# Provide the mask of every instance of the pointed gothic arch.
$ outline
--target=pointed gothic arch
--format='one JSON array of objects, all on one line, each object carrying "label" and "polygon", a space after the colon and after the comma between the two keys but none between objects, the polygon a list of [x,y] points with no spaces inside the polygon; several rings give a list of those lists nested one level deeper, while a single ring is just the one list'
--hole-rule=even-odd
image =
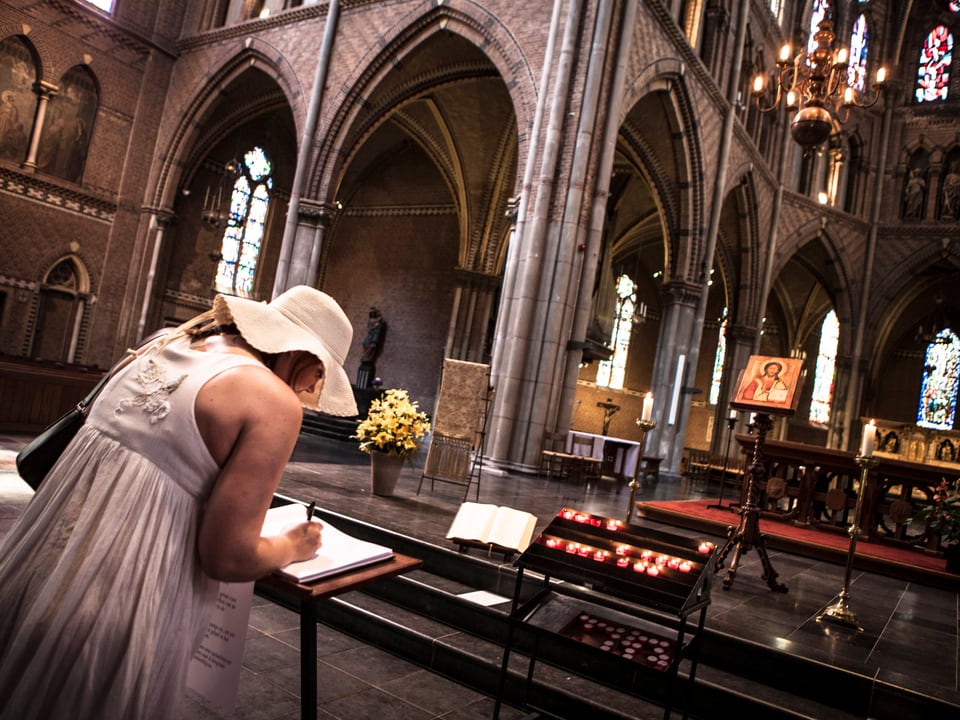
[{"label": "pointed gothic arch", "polygon": [[90,277],[85,264],[80,257],[74,254],[68,254],[58,258],[49,265],[43,274],[38,293],[34,297],[27,337],[28,343],[26,355],[35,359],[69,363],[78,363],[83,356],[90,311]]}]

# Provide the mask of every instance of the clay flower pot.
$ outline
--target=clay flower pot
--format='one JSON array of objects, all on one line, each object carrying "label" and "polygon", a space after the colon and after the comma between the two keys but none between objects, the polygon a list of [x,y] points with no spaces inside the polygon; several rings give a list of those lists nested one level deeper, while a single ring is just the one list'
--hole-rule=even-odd
[{"label": "clay flower pot", "polygon": [[371,463],[371,488],[374,495],[389,496],[393,494],[403,466],[404,458],[400,456],[382,452],[376,451],[370,453]]}]

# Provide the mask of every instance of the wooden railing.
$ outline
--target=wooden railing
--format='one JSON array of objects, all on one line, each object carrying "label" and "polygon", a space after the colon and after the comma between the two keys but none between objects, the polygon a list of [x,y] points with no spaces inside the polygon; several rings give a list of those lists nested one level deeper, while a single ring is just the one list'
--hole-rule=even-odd
[{"label": "wooden railing", "polygon": [[[762,454],[767,476],[757,483],[758,499],[762,518],[833,533],[848,534],[860,489],[860,469],[853,453],[792,442],[767,439]],[[955,469],[906,461],[877,455],[878,465],[869,472],[859,520],[862,541],[883,543],[935,553],[939,551],[939,537],[921,523],[908,523],[919,508],[930,503],[936,486],[944,479],[953,480],[960,476],[960,464]],[[736,440],[743,454],[744,469],[752,462],[755,440],[752,435],[737,435]]]},{"label": "wooden railing", "polygon": [[38,432],[86,396],[102,376],[104,371],[92,367],[43,362],[0,356],[0,431],[6,432],[32,434]]}]

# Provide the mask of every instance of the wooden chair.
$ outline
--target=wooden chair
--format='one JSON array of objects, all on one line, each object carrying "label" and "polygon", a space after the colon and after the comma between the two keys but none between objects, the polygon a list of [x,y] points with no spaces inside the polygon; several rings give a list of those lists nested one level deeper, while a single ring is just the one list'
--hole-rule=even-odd
[{"label": "wooden chair", "polygon": [[569,461],[572,456],[564,451],[566,437],[566,433],[558,432],[544,432],[538,476],[556,477],[561,478],[566,477],[569,472]]},{"label": "wooden chair", "polygon": [[698,483],[709,480],[709,475],[710,457],[707,451],[688,447],[687,452],[686,474],[693,482]]},{"label": "wooden chair", "polygon": [[656,483],[659,479],[659,468],[663,458],[643,455],[641,459],[641,465],[637,476],[642,480],[646,480],[650,476]]}]

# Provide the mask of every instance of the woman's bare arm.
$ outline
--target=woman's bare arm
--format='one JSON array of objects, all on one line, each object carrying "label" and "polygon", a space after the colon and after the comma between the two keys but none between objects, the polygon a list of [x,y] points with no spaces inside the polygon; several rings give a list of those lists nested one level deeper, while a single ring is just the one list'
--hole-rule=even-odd
[{"label": "woman's bare arm", "polygon": [[227,581],[245,581],[259,578],[291,562],[311,557],[320,545],[321,524],[315,522],[298,525],[283,535],[272,538],[261,538],[260,533],[264,516],[297,440],[302,420],[302,410],[297,395],[268,369],[244,365],[225,372],[208,382],[198,395],[196,413],[201,432],[221,470],[202,517],[198,542],[201,564],[205,572],[215,579]]}]

